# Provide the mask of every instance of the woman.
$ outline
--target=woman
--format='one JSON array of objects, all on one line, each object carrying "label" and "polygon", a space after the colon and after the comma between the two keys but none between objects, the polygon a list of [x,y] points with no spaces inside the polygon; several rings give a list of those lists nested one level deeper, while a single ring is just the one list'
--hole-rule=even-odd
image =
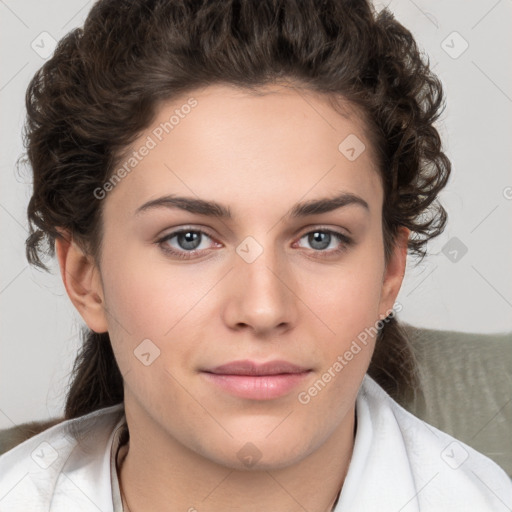
[{"label": "woman", "polygon": [[506,510],[511,507],[512,485],[503,471],[486,457],[407,413],[391,398],[414,393],[417,386],[413,355],[395,315],[408,252],[423,257],[427,241],[442,233],[447,215],[436,199],[448,180],[451,168],[434,125],[443,107],[441,84],[423,60],[410,33],[385,10],[377,14],[367,2],[311,1],[206,2],[105,0],[95,3],[83,27],[68,34],[32,81],[27,92],[27,152],[34,171],[34,191],[27,211],[32,230],[26,246],[29,262],[43,267],[44,241],[57,256],[67,293],[87,325],[66,403],[65,420],[0,456],[2,510],[176,510],[383,511]]}]

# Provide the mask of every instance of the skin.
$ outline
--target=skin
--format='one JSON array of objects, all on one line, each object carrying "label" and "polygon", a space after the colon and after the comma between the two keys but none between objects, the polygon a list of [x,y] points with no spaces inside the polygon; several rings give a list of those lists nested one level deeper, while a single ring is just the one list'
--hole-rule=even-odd
[{"label": "skin", "polygon": [[[317,381],[362,332],[389,314],[401,286],[406,264],[408,229],[401,228],[389,264],[385,266],[382,227],[383,188],[365,131],[355,110],[345,109],[349,115],[339,115],[322,96],[275,84],[259,96],[224,84],[203,88],[178,101],[161,104],[154,122],[131,146],[139,149],[154,129],[192,96],[199,104],[103,199],[103,246],[98,266],[72,239],[57,241],[57,251],[66,292],[88,326],[96,332],[108,331],[124,381],[126,414],[131,436],[128,453],[118,475],[131,512],[146,510],[251,511],[271,510],[320,512],[330,509],[345,476],[353,449],[356,397],[374,349],[374,338],[307,404],[301,404],[296,396]],[[239,398],[216,388],[198,371],[239,359],[250,359],[260,362],[281,359],[312,369],[305,382],[286,395],[268,401]],[[155,208],[136,215],[140,205],[167,194],[214,200],[231,209],[233,219],[220,219],[172,208]],[[366,200],[369,210],[353,203],[330,212],[292,219],[285,215],[298,202],[331,197],[347,191]],[[190,250],[178,236],[159,244],[157,240],[181,227],[206,230],[194,256],[186,261],[169,255],[162,249],[169,246],[182,253]],[[337,148],[350,133],[364,142],[367,150],[351,162]],[[350,236],[354,243],[346,246],[333,235],[326,249],[306,235],[328,229]],[[161,354],[147,367],[133,353],[145,338],[159,348]],[[264,251],[250,264],[235,250],[250,235]],[[249,468],[237,453],[250,441],[257,449],[261,459]]]}]

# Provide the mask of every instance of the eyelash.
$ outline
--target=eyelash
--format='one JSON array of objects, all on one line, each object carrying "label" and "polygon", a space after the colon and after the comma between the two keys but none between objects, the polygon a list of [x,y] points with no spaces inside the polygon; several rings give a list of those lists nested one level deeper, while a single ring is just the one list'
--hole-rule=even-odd
[{"label": "eyelash", "polygon": [[[182,233],[199,233],[213,239],[213,237],[203,230],[188,228],[181,228],[159,239],[155,242],[165,253],[173,257],[186,260],[192,259],[198,253],[202,252],[204,250],[182,251],[177,251],[168,247],[170,246],[164,243]],[[329,229],[316,228],[303,234],[299,239],[300,240],[310,234],[319,232],[333,235],[342,244],[340,248],[328,251],[324,250],[316,250],[312,249],[313,252],[318,253],[321,258],[333,257],[346,251],[353,244],[353,240],[345,235],[336,231]]]}]

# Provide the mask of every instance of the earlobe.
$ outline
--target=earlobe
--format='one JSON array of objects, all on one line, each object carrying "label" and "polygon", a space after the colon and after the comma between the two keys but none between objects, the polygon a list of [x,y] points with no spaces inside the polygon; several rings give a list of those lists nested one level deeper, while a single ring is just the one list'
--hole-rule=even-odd
[{"label": "earlobe", "polygon": [[55,244],[62,280],[68,295],[73,304],[80,314],[89,328],[98,333],[107,332],[108,328],[104,306],[104,297],[99,270],[95,264],[92,256],[85,254],[73,239],[68,230],[59,229],[60,236],[56,239]]},{"label": "earlobe", "polygon": [[401,225],[396,236],[396,242],[393,248],[393,251],[385,271],[382,287],[380,309],[380,318],[382,319],[386,317],[392,309],[401,287],[403,279],[405,274],[409,236],[411,230]]}]

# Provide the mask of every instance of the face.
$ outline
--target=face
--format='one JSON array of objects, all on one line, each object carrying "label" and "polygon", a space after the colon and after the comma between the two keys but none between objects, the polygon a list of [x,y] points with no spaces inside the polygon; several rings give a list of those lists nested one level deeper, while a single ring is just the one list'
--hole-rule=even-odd
[{"label": "face", "polygon": [[[103,243],[99,268],[95,272],[102,313],[80,312],[93,330],[108,330],[125,385],[125,407],[132,430],[149,445],[156,437],[197,455],[229,467],[243,467],[244,453],[259,458],[259,467],[280,468],[305,458],[348,424],[359,387],[370,362],[375,340],[370,335],[364,345],[358,339],[391,311],[404,271],[404,247],[396,249],[389,266],[385,267],[381,212],[384,192],[369,144],[355,110],[348,117],[338,114],[321,96],[276,86],[257,96],[225,85],[215,85],[194,92],[182,100],[162,105],[154,122],[130,147],[138,153],[136,164],[103,198]],[[257,377],[244,364],[218,370],[219,365],[250,360],[252,367],[281,360],[295,366],[260,367]],[[329,207],[309,208],[314,202],[339,198]],[[216,202],[217,208],[207,208],[198,201]]]}]

